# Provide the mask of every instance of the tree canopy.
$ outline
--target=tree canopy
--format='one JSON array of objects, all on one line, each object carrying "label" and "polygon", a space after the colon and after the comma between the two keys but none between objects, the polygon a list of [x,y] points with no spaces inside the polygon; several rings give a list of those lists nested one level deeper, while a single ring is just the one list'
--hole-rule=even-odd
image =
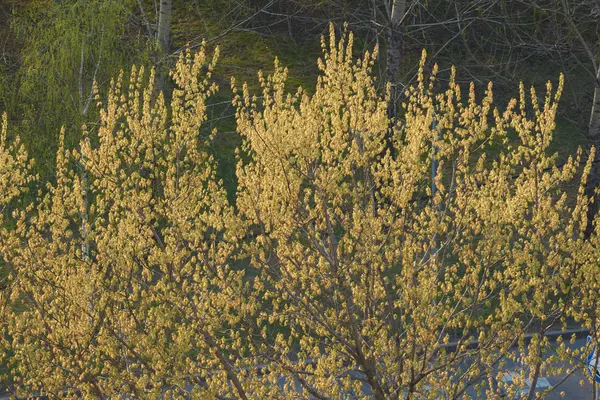
[{"label": "tree canopy", "polygon": [[210,149],[217,133],[198,135],[207,122],[210,97],[218,95],[215,80],[219,50],[184,50],[170,73],[173,91],[167,99],[156,87],[155,70],[135,67],[111,81],[105,99],[98,89],[92,93],[99,117],[97,129],[84,124],[78,144],[72,150],[65,145],[65,129],[58,137],[55,180],[49,183],[37,176],[24,146],[17,139],[8,141],[6,116],[0,138],[0,207],[5,211],[0,237],[0,254],[7,276],[0,294],[3,358],[18,394],[40,393],[52,397],[119,398],[158,398],[166,394],[184,398],[339,398],[351,394],[386,398],[454,399],[516,395],[520,387],[503,381],[511,359],[523,366],[515,380],[535,382],[525,396],[534,398],[537,378],[568,365],[575,369],[580,351],[559,340],[552,349],[546,332],[574,321],[597,332],[598,276],[598,231],[586,238],[589,199],[584,189],[594,161],[594,152],[584,157],[582,149],[564,161],[550,150],[564,78],[547,83],[543,96],[521,84],[518,96],[505,106],[495,106],[491,82],[481,97],[472,83],[465,95],[452,68],[448,82],[438,84],[438,66],[426,73],[427,55],[423,51],[415,83],[407,89],[400,121],[389,119],[389,89],[381,94],[374,73],[379,48],[354,56],[354,36],[345,29],[338,37],[333,24],[323,40],[317,83],[313,89],[287,88],[288,70],[276,60],[271,74],[258,73],[260,92],[232,80],[237,131],[243,140],[237,150],[236,187],[233,201],[228,197]]}]

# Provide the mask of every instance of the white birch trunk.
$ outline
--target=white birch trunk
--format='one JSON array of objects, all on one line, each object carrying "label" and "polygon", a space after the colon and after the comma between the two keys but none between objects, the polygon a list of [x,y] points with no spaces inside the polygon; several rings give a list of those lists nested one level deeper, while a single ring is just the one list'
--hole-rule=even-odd
[{"label": "white birch trunk", "polygon": [[591,139],[597,140],[600,136],[600,83],[598,82],[600,77],[600,67],[598,73],[596,77],[596,81],[594,93],[594,97],[592,105],[589,123],[588,128],[588,134]]},{"label": "white birch trunk", "polygon": [[391,8],[388,9],[389,17],[389,22],[387,36],[387,46],[386,71],[387,79],[391,85],[390,102],[388,112],[389,116],[392,118],[397,116],[397,102],[401,91],[399,79],[399,75],[402,53],[403,27],[402,28],[403,21],[406,11],[406,0],[392,0]]},{"label": "white birch trunk", "polygon": [[161,52],[161,57],[164,57],[168,54],[170,47],[171,15],[172,15],[172,0],[160,0],[159,19],[158,23],[157,36],[157,40],[160,52]]},{"label": "white birch trunk", "polygon": [[[594,93],[594,97],[591,109],[590,118],[588,126],[588,141],[590,147],[596,147],[596,153],[594,162],[600,159],[598,146],[600,137],[600,67],[597,67]],[[587,225],[585,233],[586,237],[590,237],[594,229],[593,221],[596,216],[598,209],[598,196],[594,193],[600,182],[600,174],[598,170],[598,165],[595,163],[592,167],[586,183],[585,191],[588,198],[593,201],[589,205],[587,216]]]},{"label": "white birch trunk", "polygon": [[171,18],[172,14],[172,0],[160,0],[159,17],[157,32],[157,42],[159,53],[157,60],[157,88],[161,91],[165,89],[166,74],[166,58],[169,53],[170,49]]}]

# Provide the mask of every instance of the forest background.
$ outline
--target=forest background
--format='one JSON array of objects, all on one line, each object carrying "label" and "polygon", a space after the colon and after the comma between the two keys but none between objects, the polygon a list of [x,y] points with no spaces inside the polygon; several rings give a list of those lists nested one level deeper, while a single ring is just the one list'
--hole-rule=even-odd
[{"label": "forest background", "polygon": [[[600,8],[594,0],[464,0],[456,1],[310,0],[221,1],[175,0],[164,2],[156,0],[101,1],[4,0],[0,5],[0,108],[8,113],[13,133],[19,135],[37,162],[36,171],[49,180],[52,176],[60,126],[65,126],[67,147],[77,142],[81,125],[97,120],[96,110],[90,106],[93,80],[102,91],[107,89],[109,80],[132,66],[157,66],[165,70],[172,66],[186,45],[197,48],[204,39],[210,48],[220,45],[221,55],[215,75],[221,90],[209,105],[209,121],[204,127],[206,133],[219,126],[214,145],[220,173],[230,191],[234,185],[233,150],[240,142],[233,123],[234,111],[230,101],[229,80],[232,75],[257,87],[256,70],[268,68],[276,56],[289,70],[288,83],[309,89],[314,85],[318,72],[315,60],[320,55],[319,36],[326,32],[330,20],[341,26],[345,21],[356,35],[356,55],[379,44],[383,56],[377,62],[376,71],[381,92],[388,77],[397,89],[396,98],[414,81],[422,48],[429,52],[429,70],[434,62],[440,65],[439,83],[447,82],[451,65],[456,66],[458,83],[465,85],[474,81],[478,92],[483,92],[489,80],[495,83],[495,99],[500,105],[516,95],[517,81],[538,86],[564,72],[565,86],[554,145],[563,157],[598,137],[599,121],[588,128],[598,82],[598,29]],[[160,27],[161,3],[169,3],[169,17]],[[160,44],[159,29],[163,29],[164,44]],[[393,2],[396,14],[392,15]]]}]

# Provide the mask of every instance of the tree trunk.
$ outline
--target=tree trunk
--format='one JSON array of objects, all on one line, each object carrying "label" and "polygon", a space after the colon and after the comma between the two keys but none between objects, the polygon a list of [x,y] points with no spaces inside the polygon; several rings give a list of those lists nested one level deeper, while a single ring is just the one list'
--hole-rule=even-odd
[{"label": "tree trunk", "polygon": [[598,70],[599,73],[596,78],[596,81],[594,93],[594,97],[591,112],[588,128],[588,134],[591,139],[597,140],[600,136],[600,82],[597,81],[600,79],[600,66]]},{"label": "tree trunk", "polygon": [[160,3],[159,19],[157,33],[157,40],[160,52],[163,57],[167,55],[169,51],[170,41],[171,20],[172,8],[172,0],[161,0]]},{"label": "tree trunk", "polygon": [[600,172],[598,168],[597,162],[600,158],[598,146],[600,142],[600,84],[599,80],[600,74],[600,68],[598,68],[595,86],[594,95],[588,128],[588,137],[589,147],[595,147],[596,151],[595,158],[585,188],[585,192],[590,202],[587,214],[587,224],[585,232],[585,236],[589,238],[594,229],[593,221],[598,211],[598,202],[600,199],[595,195],[595,191],[600,182]]},{"label": "tree trunk", "polygon": [[[589,201],[587,213],[587,223],[585,231],[585,237],[589,238],[594,230],[593,220],[597,213],[598,209],[598,196],[595,195],[595,191],[599,183],[599,177],[598,166],[596,163],[592,165],[585,187],[585,193]],[[590,140],[590,148],[597,145],[596,141]],[[596,149],[596,153],[594,157],[594,161],[598,161],[598,149]]]},{"label": "tree trunk", "polygon": [[387,48],[386,71],[387,79],[391,85],[391,90],[388,111],[388,115],[391,119],[397,117],[397,103],[401,91],[399,79],[399,75],[402,53],[403,29],[403,20],[406,10],[406,0],[393,0],[389,14],[389,21],[387,35]]},{"label": "tree trunk", "polygon": [[165,87],[167,65],[166,64],[166,58],[170,50],[170,35],[171,27],[172,5],[172,0],[160,0],[159,18],[157,32],[157,45],[159,52],[157,59],[158,79],[158,89],[162,91]]}]

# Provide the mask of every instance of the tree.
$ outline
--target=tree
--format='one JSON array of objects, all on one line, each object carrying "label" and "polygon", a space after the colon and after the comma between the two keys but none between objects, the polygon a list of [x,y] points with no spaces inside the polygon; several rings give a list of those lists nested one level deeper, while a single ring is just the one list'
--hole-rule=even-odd
[{"label": "tree", "polygon": [[[597,147],[599,142],[600,130],[600,66],[598,62],[597,39],[597,31],[600,15],[600,9],[597,1],[546,0],[548,1],[521,1],[522,13],[532,15],[536,30],[529,30],[507,15],[507,25],[523,43],[529,47],[529,51],[545,54],[552,54],[558,61],[560,68],[568,68],[568,64],[574,62],[581,67],[582,74],[587,77],[582,79],[591,83],[588,87],[593,87],[591,103],[589,107],[590,113],[586,118],[588,148]],[[591,204],[588,211],[588,225],[585,235],[590,236],[594,229],[592,223],[597,212],[598,197],[596,193],[600,184],[598,168],[595,164],[587,182],[586,192]],[[582,80],[581,76],[577,76],[576,80]]]},{"label": "tree", "polygon": [[[61,138],[57,159],[57,179],[35,209],[27,208],[17,215],[16,229],[2,230],[1,250],[11,281],[10,289],[2,294],[5,343],[12,353],[3,360],[12,365],[16,386],[25,393],[40,391],[54,397],[82,395],[87,398],[118,397],[126,393],[135,397],[157,397],[167,389],[177,397],[190,390],[185,385],[196,383],[190,393],[202,399],[228,390],[228,381],[235,381],[233,369],[243,367],[243,359],[235,358],[244,342],[244,328],[237,329],[241,320],[252,314],[252,302],[245,303],[246,283],[242,280],[243,272],[231,267],[236,253],[232,208],[227,204],[225,193],[214,175],[214,164],[199,141],[198,130],[205,120],[206,100],[217,89],[209,79],[217,57],[209,60],[202,49],[197,54],[183,53],[171,75],[176,85],[169,108],[154,90],[154,72],[148,79],[143,70],[133,70],[128,82],[121,76],[112,83],[107,103],[102,106],[98,131],[84,129],[80,152],[67,151]],[[90,205],[86,205],[80,170],[82,166],[87,172]],[[82,241],[90,249],[88,255],[82,253]],[[240,383],[238,396],[244,398]],[[174,114],[167,119],[168,109]]]},{"label": "tree", "polygon": [[129,3],[120,1],[66,0],[59,2],[47,2],[16,10],[10,22],[16,37],[24,42],[20,53],[18,69],[12,72],[11,84],[15,87],[10,96],[13,110],[13,118],[19,117],[19,125],[13,127],[21,132],[22,139],[28,149],[37,159],[37,172],[45,178],[54,170],[52,161],[57,149],[57,136],[62,125],[66,126],[65,139],[69,148],[77,142],[82,123],[91,121],[96,117],[88,115],[92,102],[94,81],[104,87],[123,65],[132,62],[131,54],[122,41],[125,31],[124,27],[129,13]]},{"label": "tree", "polygon": [[[63,130],[57,154],[56,181],[31,204],[15,205],[14,224],[0,227],[0,254],[8,272],[8,286],[0,293],[3,360],[9,366],[20,394],[39,392],[54,397],[137,397],[247,398],[332,397],[369,390],[377,398],[465,398],[472,390],[490,399],[519,388],[502,382],[507,357],[524,364],[521,378],[534,380],[554,367],[556,359],[569,360],[570,350],[560,342],[555,352],[549,352],[546,331],[574,316],[589,324],[590,307],[597,307],[598,291],[581,281],[592,274],[599,236],[585,242],[587,203],[583,189],[594,155],[583,161],[581,152],[559,167],[556,155],[548,154],[563,80],[554,92],[549,82],[543,105],[532,88],[528,102],[525,90],[502,111],[493,106],[492,84],[479,102],[472,84],[464,101],[453,71],[446,91],[435,93],[436,66],[429,77],[424,74],[425,54],[421,58],[416,85],[409,88],[403,110],[405,125],[394,125],[393,150],[386,149],[389,97],[379,95],[372,72],[378,49],[354,59],[352,33],[336,38],[331,25],[329,40],[322,39],[321,73],[314,92],[286,92],[287,71],[276,62],[272,75],[259,75],[263,96],[251,96],[248,84],[236,91],[237,127],[245,142],[239,151],[235,205],[229,204],[204,140],[197,134],[206,120],[207,99],[217,91],[211,80],[217,57],[183,51],[171,75],[175,88],[169,104],[155,88],[155,76],[135,67],[127,80],[122,75],[112,82],[106,102],[100,104],[98,129],[84,127],[78,151],[65,150]],[[35,181],[22,146],[7,144],[4,133],[0,137],[0,184],[9,197],[0,197],[0,207],[13,201]],[[577,194],[564,188],[582,171]],[[434,194],[430,172],[433,156],[437,167]],[[508,142],[509,133],[518,135],[518,145]],[[494,148],[499,153],[490,161],[486,157]]]},{"label": "tree", "polygon": [[[555,12],[562,14],[570,30],[576,37],[588,58],[588,64],[591,64],[592,70],[586,69],[591,75],[594,85],[593,98],[588,125],[588,135],[590,146],[597,147],[600,142],[600,65],[598,61],[599,52],[593,50],[597,37],[592,40],[586,38],[581,29],[584,24],[581,15],[590,16],[592,19],[592,24],[597,26],[600,21],[600,9],[597,2],[578,2],[574,3],[563,0],[561,2],[562,8]],[[591,235],[593,228],[592,223],[598,211],[598,201],[600,200],[597,193],[600,188],[600,180],[598,166],[594,166],[591,173],[587,188],[587,194],[591,204],[589,208],[587,235]],[[578,14],[579,18],[575,17],[574,14]]]},{"label": "tree", "polygon": [[[581,155],[558,169],[555,155],[547,155],[563,80],[554,96],[549,83],[543,108],[532,89],[533,115],[528,115],[524,87],[519,101],[513,100],[504,112],[492,108],[491,84],[483,100],[477,103],[473,84],[465,104],[453,73],[447,91],[436,95],[432,90],[436,71],[428,81],[424,75],[422,58],[416,86],[409,89],[404,107],[405,124],[394,131],[394,151],[381,156],[388,125],[387,99],[377,94],[370,72],[376,55],[367,53],[359,61],[352,61],[352,34],[335,40],[332,27],[329,43],[323,42],[324,57],[319,64],[321,73],[314,96],[300,90],[294,95],[285,95],[286,70],[276,65],[274,74],[262,79],[263,96],[251,98],[246,88],[239,96],[238,129],[246,139],[245,152],[252,162],[240,163],[237,205],[243,218],[257,237],[247,245],[269,304],[262,314],[273,327],[262,338],[274,375],[294,378],[315,398],[336,398],[341,393],[359,393],[368,385],[375,398],[463,398],[472,386],[483,396],[494,399],[502,388],[514,394],[517,388],[503,385],[503,357],[514,357],[525,365],[523,377],[534,380],[560,356],[547,353],[546,329],[564,322],[576,296],[569,277],[580,269],[573,256],[583,239],[586,203],[581,189],[572,209],[562,185],[574,177]],[[494,141],[504,144],[497,159],[489,161],[477,150]],[[439,162],[434,196],[429,188],[432,148]],[[508,145],[508,130],[518,133],[520,146]],[[526,332],[539,332],[528,346],[522,341]],[[440,123],[432,130],[434,118]]]}]

